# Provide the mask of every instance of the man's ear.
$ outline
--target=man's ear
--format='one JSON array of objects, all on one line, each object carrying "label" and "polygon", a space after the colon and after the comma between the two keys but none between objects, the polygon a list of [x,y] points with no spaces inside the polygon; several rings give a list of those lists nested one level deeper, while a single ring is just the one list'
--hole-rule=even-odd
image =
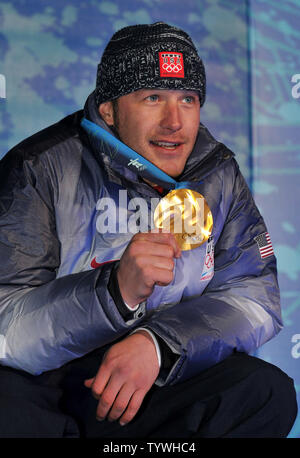
[{"label": "man's ear", "polygon": [[101,104],[100,104],[99,108],[99,112],[103,120],[110,126],[114,126],[114,117],[113,106],[111,101],[108,101]]}]

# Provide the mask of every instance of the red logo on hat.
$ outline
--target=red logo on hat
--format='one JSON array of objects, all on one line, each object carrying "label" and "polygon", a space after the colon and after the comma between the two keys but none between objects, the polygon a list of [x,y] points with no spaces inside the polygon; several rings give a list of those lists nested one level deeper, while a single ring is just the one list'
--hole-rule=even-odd
[{"label": "red logo on hat", "polygon": [[184,78],[184,69],[183,54],[176,52],[159,52],[160,74],[161,77],[171,77]]}]

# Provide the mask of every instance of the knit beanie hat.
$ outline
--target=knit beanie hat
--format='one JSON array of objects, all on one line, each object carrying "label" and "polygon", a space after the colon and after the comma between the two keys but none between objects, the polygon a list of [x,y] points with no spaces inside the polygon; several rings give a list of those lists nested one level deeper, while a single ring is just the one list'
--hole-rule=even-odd
[{"label": "knit beanie hat", "polygon": [[200,104],[201,107],[205,100],[206,84],[205,71],[203,63],[197,52],[196,48],[188,34],[180,29],[162,22],[151,24],[146,24],[130,26],[123,28],[114,34],[105,49],[101,61],[98,66],[95,94],[97,105],[112,100],[140,89],[151,88],[181,90],[179,89],[198,91]]}]

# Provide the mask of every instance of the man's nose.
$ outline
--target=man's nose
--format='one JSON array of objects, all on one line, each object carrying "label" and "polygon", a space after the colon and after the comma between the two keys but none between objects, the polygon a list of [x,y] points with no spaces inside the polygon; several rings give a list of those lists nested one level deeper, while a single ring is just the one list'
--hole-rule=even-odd
[{"label": "man's nose", "polygon": [[170,132],[174,132],[180,130],[182,126],[182,122],[181,115],[179,108],[176,104],[171,103],[167,103],[164,107],[162,113],[161,121],[160,124],[161,128],[162,128]]}]

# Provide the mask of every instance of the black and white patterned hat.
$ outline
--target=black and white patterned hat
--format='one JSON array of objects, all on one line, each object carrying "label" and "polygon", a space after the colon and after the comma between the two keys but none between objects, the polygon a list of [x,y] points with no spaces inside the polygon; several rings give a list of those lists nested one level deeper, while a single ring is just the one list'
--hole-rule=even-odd
[{"label": "black and white patterned hat", "polygon": [[95,94],[97,104],[112,100],[140,89],[148,88],[193,90],[198,92],[201,106],[204,104],[206,88],[205,68],[193,42],[187,33],[180,29],[162,22],[152,24],[128,26],[115,33],[105,48],[101,61],[98,66]]}]

